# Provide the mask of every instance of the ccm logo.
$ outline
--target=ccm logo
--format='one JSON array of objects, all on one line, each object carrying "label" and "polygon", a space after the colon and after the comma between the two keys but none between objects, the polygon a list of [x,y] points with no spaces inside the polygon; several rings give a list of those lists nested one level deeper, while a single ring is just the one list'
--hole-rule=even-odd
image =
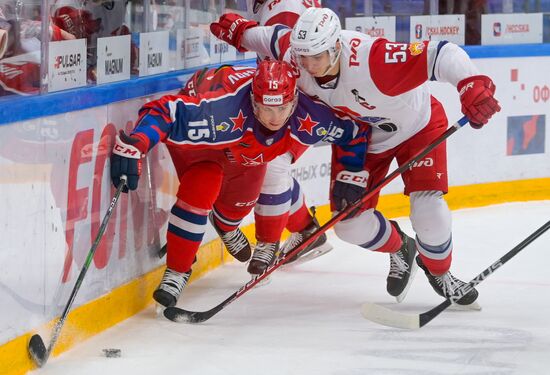
[{"label": "ccm logo", "polygon": [[357,60],[357,47],[361,44],[361,40],[358,38],[354,38],[350,41],[351,53],[349,60],[349,66],[358,66],[360,65],[358,61]]},{"label": "ccm logo", "polygon": [[344,182],[351,182],[357,184],[366,185],[368,180],[368,178],[364,176],[353,175],[351,174],[347,174],[343,173],[345,174],[341,174],[339,179]]},{"label": "ccm logo", "polygon": [[119,144],[115,144],[114,149],[114,150],[118,155],[125,156],[129,156],[134,157],[138,156],[138,150],[134,148],[130,148],[124,147],[125,146]]},{"label": "ccm logo", "polygon": [[235,203],[235,206],[238,207],[250,207],[255,205],[256,201],[257,200],[252,200],[254,201],[244,202],[239,202]]}]

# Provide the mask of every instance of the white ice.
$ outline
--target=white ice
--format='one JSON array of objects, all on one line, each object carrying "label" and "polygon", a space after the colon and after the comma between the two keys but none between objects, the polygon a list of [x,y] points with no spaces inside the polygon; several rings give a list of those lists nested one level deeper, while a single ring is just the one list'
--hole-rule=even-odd
[{"label": "white ice", "polygon": [[[548,231],[478,286],[482,312],[446,311],[420,330],[408,331],[381,326],[364,319],[359,313],[361,304],[368,301],[410,313],[424,312],[442,301],[429,286],[420,269],[404,302],[398,305],[385,291],[385,280],[389,265],[388,255],[373,253],[344,243],[331,234],[329,238],[336,249],[326,255],[303,265],[274,271],[269,284],[250,291],[206,322],[195,325],[171,322],[156,315],[154,306],[51,360],[36,374],[183,374],[187,375],[308,374],[360,375],[367,374],[550,374],[550,231]],[[550,201],[515,203],[453,212],[454,259],[452,273],[464,280],[470,280],[550,219]],[[223,300],[249,280],[244,265],[235,262],[214,271],[189,286],[180,299],[179,305],[191,310],[207,310]],[[119,348],[123,352],[120,358],[102,357],[102,348]],[[407,218],[397,219],[407,233],[413,234]]]}]

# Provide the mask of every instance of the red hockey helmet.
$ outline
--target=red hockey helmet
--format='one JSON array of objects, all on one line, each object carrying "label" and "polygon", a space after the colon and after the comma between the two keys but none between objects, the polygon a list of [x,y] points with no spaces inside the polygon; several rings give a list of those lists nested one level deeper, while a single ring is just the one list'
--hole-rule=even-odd
[{"label": "red hockey helmet", "polygon": [[292,67],[287,62],[271,60],[264,60],[259,63],[255,74],[253,78],[252,89],[254,102],[269,106],[279,106],[291,102],[296,98],[297,92],[296,79],[292,71]]}]

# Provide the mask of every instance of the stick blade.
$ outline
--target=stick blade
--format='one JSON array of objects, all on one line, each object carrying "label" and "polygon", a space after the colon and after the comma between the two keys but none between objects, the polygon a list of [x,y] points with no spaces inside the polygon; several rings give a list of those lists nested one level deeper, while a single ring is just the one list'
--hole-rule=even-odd
[{"label": "stick blade", "polygon": [[377,304],[370,303],[366,303],[361,306],[361,313],[364,318],[379,324],[391,327],[414,330],[420,328],[420,322],[419,315],[406,314],[391,310]]},{"label": "stick blade", "polygon": [[43,340],[38,334],[34,334],[31,338],[28,345],[28,350],[32,360],[35,362],[38,367],[41,367],[46,363],[47,351]]},{"label": "stick blade", "polygon": [[176,307],[168,307],[164,310],[163,314],[166,318],[174,322],[181,323],[200,323],[207,320],[212,316],[206,312],[195,312],[189,311]]}]

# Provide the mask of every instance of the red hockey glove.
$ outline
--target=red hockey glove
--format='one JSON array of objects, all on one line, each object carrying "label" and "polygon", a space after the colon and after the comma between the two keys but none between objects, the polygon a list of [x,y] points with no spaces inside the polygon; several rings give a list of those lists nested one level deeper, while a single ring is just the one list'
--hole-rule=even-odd
[{"label": "red hockey glove", "polygon": [[482,75],[477,75],[466,78],[460,81],[457,86],[460,96],[462,107],[462,111],[469,119],[472,127],[479,129],[485,125],[495,112],[499,112],[501,108],[497,100],[494,98],[495,86],[493,82],[489,77]]},{"label": "red hockey glove", "polygon": [[111,178],[115,187],[118,187],[122,175],[127,175],[127,185],[123,190],[123,192],[128,192],[128,190],[133,190],[137,189],[139,177],[142,169],[140,160],[146,156],[140,149],[140,139],[126,135],[122,130],[116,137],[116,141],[111,156]]},{"label": "red hockey glove", "polygon": [[248,20],[237,14],[233,13],[227,13],[222,15],[218,21],[210,24],[210,30],[217,38],[224,41],[238,49],[239,53],[248,51],[240,45],[244,31],[258,25],[257,21]]},{"label": "red hockey glove", "polygon": [[352,171],[343,170],[339,172],[334,182],[332,190],[332,199],[334,207],[337,211],[342,211],[349,205],[359,200],[364,193],[367,186],[369,174],[367,171],[352,172]]}]

